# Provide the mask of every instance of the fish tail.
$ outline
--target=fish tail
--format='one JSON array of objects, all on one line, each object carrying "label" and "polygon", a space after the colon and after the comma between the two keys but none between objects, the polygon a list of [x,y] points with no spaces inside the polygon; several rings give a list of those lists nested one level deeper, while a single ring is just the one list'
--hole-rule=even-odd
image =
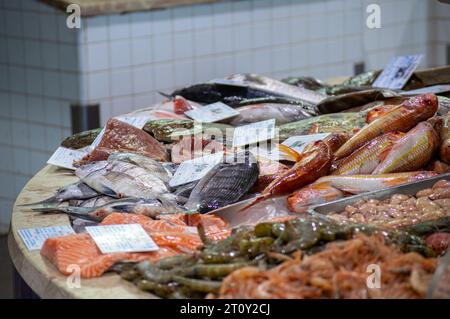
[{"label": "fish tail", "polygon": [[55,205],[60,203],[60,201],[56,196],[52,196],[44,200],[37,202],[26,204],[17,205],[20,207],[26,207],[44,205]]},{"label": "fish tail", "polygon": [[289,158],[296,162],[297,162],[304,156],[293,149],[285,145],[281,144],[276,144],[277,148],[284,154]]},{"label": "fish tail", "polygon": [[164,97],[169,98],[167,99],[171,99],[174,97],[172,95],[159,91],[157,92]]},{"label": "fish tail", "polygon": [[91,208],[83,207],[66,206],[62,207],[52,206],[48,206],[46,207],[36,207],[31,209],[35,212],[46,213],[62,213],[70,216],[92,221],[96,221],[98,220],[94,218],[89,215]]}]

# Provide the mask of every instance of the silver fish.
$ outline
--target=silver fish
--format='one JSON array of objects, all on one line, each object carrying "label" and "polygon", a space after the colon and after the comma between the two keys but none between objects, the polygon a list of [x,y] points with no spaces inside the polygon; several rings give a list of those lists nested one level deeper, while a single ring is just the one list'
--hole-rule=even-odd
[{"label": "silver fish", "polygon": [[168,183],[172,175],[167,171],[161,163],[146,156],[141,155],[133,153],[125,152],[117,152],[112,154],[108,157],[108,161],[116,161],[116,160],[129,163],[140,167],[145,169],[153,174],[162,180],[163,182]]},{"label": "silver fish", "polygon": [[76,182],[78,183],[71,184],[58,189],[55,195],[51,197],[39,202],[22,205],[20,206],[30,206],[55,204],[70,200],[80,200],[89,199],[95,197],[99,195],[99,193],[87,185],[82,182]]},{"label": "silver fish", "polygon": [[280,125],[300,120],[314,116],[314,114],[303,109],[302,106],[290,104],[266,103],[256,104],[241,107],[236,109],[240,114],[233,118],[229,124],[234,126],[238,126],[271,119],[275,119],[277,125]]},{"label": "silver fish", "polygon": [[128,197],[150,199],[160,199],[176,203],[176,196],[170,193],[167,184],[155,175],[140,167],[126,162],[118,161],[100,161],[90,164],[84,165],[76,169],[75,174],[85,183],[100,193],[111,197],[120,198]]},{"label": "silver fish", "polygon": [[103,195],[99,195],[99,196],[84,200],[70,200],[68,204],[70,204],[68,206],[88,207],[92,207],[101,206],[113,201],[117,200],[117,198],[115,198]]},{"label": "silver fish", "polygon": [[157,199],[147,199],[127,198],[113,201],[104,205],[95,207],[81,207],[71,206],[49,207],[42,207],[32,208],[33,211],[47,213],[63,213],[73,217],[79,218],[92,221],[101,222],[104,218],[113,213],[116,212],[145,215],[154,218],[161,214],[176,213],[184,211],[184,209],[178,206],[168,205]]},{"label": "silver fish", "polygon": [[238,154],[237,160],[228,158],[224,163],[219,163],[201,179],[191,193],[185,207],[191,210],[198,210],[201,214],[236,202],[246,194],[256,182],[259,174],[259,170],[257,162],[253,156],[247,152]]}]

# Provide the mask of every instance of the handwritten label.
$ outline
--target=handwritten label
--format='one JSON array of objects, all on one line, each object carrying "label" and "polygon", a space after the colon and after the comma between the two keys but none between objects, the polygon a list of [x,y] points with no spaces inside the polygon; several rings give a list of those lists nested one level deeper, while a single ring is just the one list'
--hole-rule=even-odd
[{"label": "handwritten label", "polygon": [[215,122],[235,116],[240,113],[227,105],[221,102],[217,102],[212,104],[211,104],[185,112],[184,114],[193,119],[199,122],[203,122],[210,123]]},{"label": "handwritten label", "polygon": [[41,249],[46,239],[50,238],[59,237],[72,234],[76,234],[75,233],[71,226],[65,225],[67,226],[60,226],[44,227],[23,229],[19,229],[18,232],[28,250],[32,251]]},{"label": "handwritten label", "polygon": [[73,163],[75,161],[81,160],[87,153],[83,151],[78,150],[74,150],[62,147],[58,147],[58,148],[49,159],[46,164],[50,164],[56,166],[73,170],[75,170],[75,166],[74,168]]},{"label": "handwritten label", "polygon": [[377,87],[393,89],[401,89],[407,82],[413,73],[420,63],[420,62],[423,57],[422,53],[418,55],[402,56],[394,57],[384,69],[372,85],[373,87]]},{"label": "handwritten label", "polygon": [[233,147],[236,147],[253,144],[262,141],[273,139],[275,136],[275,119],[271,119],[269,120],[253,123],[246,125],[237,127],[234,129],[233,140]]},{"label": "handwritten label", "polygon": [[430,93],[437,94],[450,91],[450,85],[446,84],[448,85],[436,85],[422,88],[413,90],[405,91],[402,92],[403,95],[417,95]]},{"label": "handwritten label", "polygon": [[88,226],[86,230],[91,236],[102,253],[129,252],[145,252],[158,250],[159,248],[145,231],[140,224],[122,224],[120,225]]},{"label": "handwritten label", "polygon": [[204,176],[216,165],[222,161],[224,152],[220,152],[205,156],[182,162],[175,172],[172,178],[169,183],[170,186],[173,187],[189,183],[200,179]]},{"label": "handwritten label", "polygon": [[[121,121],[136,127],[140,129],[142,129],[147,122],[150,118],[148,116],[134,117],[136,116],[121,115],[116,117],[115,118]],[[103,128],[90,147],[95,148],[100,142],[104,134],[105,130],[105,128]]]}]

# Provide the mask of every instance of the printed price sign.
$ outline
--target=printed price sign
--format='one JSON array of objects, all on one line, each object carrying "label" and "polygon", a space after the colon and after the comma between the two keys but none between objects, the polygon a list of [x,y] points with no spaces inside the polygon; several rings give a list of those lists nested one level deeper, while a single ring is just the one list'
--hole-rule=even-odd
[{"label": "printed price sign", "polygon": [[65,225],[67,226],[59,226],[45,227],[24,229],[17,230],[28,250],[32,251],[33,250],[40,250],[42,247],[46,239],[50,238],[59,237],[72,234],[76,234],[75,233],[71,226]]},{"label": "printed price sign", "polygon": [[119,225],[91,226],[86,227],[86,230],[91,236],[102,253],[129,252],[145,252],[158,250],[159,248],[145,231],[140,224],[123,224]]},{"label": "printed price sign", "polygon": [[198,122],[203,122],[210,123],[215,122],[235,116],[240,113],[227,105],[221,102],[217,102],[212,104],[211,104],[185,112],[184,114]]},{"label": "printed price sign", "polygon": [[319,134],[304,135],[298,136],[294,136],[290,137],[283,142],[282,144],[287,146],[291,148],[300,153],[309,144],[316,141],[322,140],[327,137],[330,133],[321,133]]},{"label": "printed price sign", "polygon": [[375,81],[371,86],[375,87],[394,89],[402,89],[420,63],[420,62],[423,57],[422,53],[419,55],[403,56],[399,56],[392,59]]},{"label": "printed price sign", "polygon": [[87,153],[83,151],[78,150],[74,150],[62,147],[58,147],[58,148],[50,158],[47,162],[47,164],[48,164],[73,170],[75,170],[75,166],[74,168],[73,163],[75,160],[77,161],[82,159]]},{"label": "printed price sign", "polygon": [[173,187],[189,183],[200,179],[204,176],[216,165],[222,161],[224,152],[217,153],[205,156],[182,162],[177,169],[169,183],[170,186]]},{"label": "printed price sign", "polygon": [[234,128],[233,141],[233,147],[236,147],[253,144],[262,141],[273,139],[275,136],[275,119],[268,120],[250,124]]},{"label": "printed price sign", "polygon": [[404,91],[401,93],[404,95],[417,95],[430,93],[437,94],[441,93],[448,92],[450,91],[450,85],[434,85],[436,86],[431,86],[418,89],[414,90]]},{"label": "printed price sign", "polygon": [[[117,119],[121,121],[136,127],[140,129],[142,129],[149,119],[149,117],[148,116],[142,117],[134,117],[126,115],[125,115],[114,117]],[[105,128],[102,129],[102,130],[91,145],[90,148],[95,148],[100,142],[104,134],[105,130]]]}]

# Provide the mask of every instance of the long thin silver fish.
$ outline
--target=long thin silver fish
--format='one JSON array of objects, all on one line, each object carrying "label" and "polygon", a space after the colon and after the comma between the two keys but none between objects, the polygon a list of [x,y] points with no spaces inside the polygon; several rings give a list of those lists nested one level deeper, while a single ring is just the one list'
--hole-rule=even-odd
[{"label": "long thin silver fish", "polygon": [[32,211],[46,213],[63,213],[73,217],[99,222],[112,213],[116,212],[145,215],[154,218],[160,214],[184,212],[183,207],[168,205],[157,199],[145,199],[127,198],[125,199],[116,200],[101,206],[93,207],[59,206],[61,207],[42,207],[32,208]]}]

